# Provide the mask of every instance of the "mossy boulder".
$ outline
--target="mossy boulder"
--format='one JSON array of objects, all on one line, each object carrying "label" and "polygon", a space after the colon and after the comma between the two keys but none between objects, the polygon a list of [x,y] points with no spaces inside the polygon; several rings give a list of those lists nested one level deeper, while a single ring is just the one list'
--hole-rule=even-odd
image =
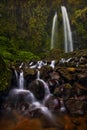
[{"label": "mossy boulder", "polygon": [[26,68],[25,70],[24,68],[24,73],[25,77],[28,75],[35,75],[36,73],[36,69]]},{"label": "mossy boulder", "polygon": [[72,76],[68,71],[66,67],[61,67],[57,68],[57,70],[65,81],[65,82],[73,80],[73,77]]}]

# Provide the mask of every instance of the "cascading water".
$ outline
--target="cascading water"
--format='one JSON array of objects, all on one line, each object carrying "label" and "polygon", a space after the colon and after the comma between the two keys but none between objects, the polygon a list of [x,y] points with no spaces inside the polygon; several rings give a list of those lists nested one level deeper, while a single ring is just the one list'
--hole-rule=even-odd
[{"label": "cascading water", "polygon": [[[22,100],[25,100],[25,102],[29,102],[29,103],[35,102],[36,99],[35,98],[32,92],[29,91],[29,90],[25,90],[25,89],[12,89],[12,90],[10,90],[10,92],[9,92],[9,99],[11,99],[12,100],[13,99],[15,101],[14,99],[16,99],[16,102],[17,102],[17,100],[19,100],[21,98],[21,95],[23,97]],[[24,98],[24,99],[23,99]],[[15,103],[15,102],[14,102]]]},{"label": "cascading water", "polygon": [[40,71],[38,69],[37,74],[37,78],[39,81],[40,77]]},{"label": "cascading water", "polygon": [[[29,105],[29,108],[28,109],[31,114],[35,109],[35,111],[40,110],[40,113],[44,115],[46,117],[52,121],[53,121],[54,118],[53,115],[50,110],[46,105],[46,101],[47,103],[48,101],[52,95],[50,92],[48,84],[42,79],[40,77],[40,71],[41,67],[47,65],[47,61],[45,64],[43,61],[38,61],[36,64],[37,75],[36,81],[42,82],[41,83],[42,86],[40,87],[44,88],[42,90],[44,91],[40,91],[43,93],[43,98],[39,100],[38,99],[34,92],[35,91],[31,91],[34,89],[29,89],[30,86],[29,86],[27,91],[24,87],[24,73],[21,67],[19,68],[20,70],[19,78],[18,79],[18,74],[16,70],[15,71],[15,75],[18,80],[19,89],[15,88],[15,89],[10,90],[8,97],[9,102],[11,103],[14,108],[18,108],[18,109],[22,110],[22,105],[25,105],[26,108],[26,105]],[[54,69],[55,65],[55,61],[53,59],[50,64],[52,68],[53,67]],[[40,84],[38,82],[37,86]],[[37,87],[38,88],[40,89],[41,88]],[[21,65],[23,65],[22,63]],[[31,63],[30,65],[32,65]]]},{"label": "cascading water", "polygon": [[52,113],[48,110],[49,109],[40,103],[36,101],[37,102],[34,102],[30,105],[29,110],[29,111],[33,111],[37,109],[39,109],[41,112],[42,113],[46,116],[48,116],[46,117],[52,119],[53,117]]},{"label": "cascading water", "polygon": [[23,65],[23,61],[19,67],[21,69]]},{"label": "cascading water", "polygon": [[50,65],[54,70],[55,66],[55,60],[52,60]]},{"label": "cascading water", "polygon": [[19,76],[19,89],[23,89],[24,87],[24,77],[22,69]]},{"label": "cascading water", "polygon": [[68,16],[67,11],[65,6],[61,6],[62,16],[63,20],[64,34],[65,42],[64,40],[65,44],[64,42],[65,46],[65,52],[72,52],[73,51],[73,47],[72,34],[71,30]]},{"label": "cascading water", "polygon": [[17,84],[18,87],[18,74],[16,70],[14,70],[15,75]]},{"label": "cascading water", "polygon": [[54,45],[56,41],[56,36],[55,38],[57,31],[57,12],[55,12],[55,14],[53,18],[52,30],[51,39],[51,49],[55,48],[54,47]]},{"label": "cascading water", "polygon": [[43,80],[39,78],[40,79],[36,79],[39,81],[43,83],[45,91],[45,97],[49,95],[50,95],[50,91],[48,86],[46,82]]}]

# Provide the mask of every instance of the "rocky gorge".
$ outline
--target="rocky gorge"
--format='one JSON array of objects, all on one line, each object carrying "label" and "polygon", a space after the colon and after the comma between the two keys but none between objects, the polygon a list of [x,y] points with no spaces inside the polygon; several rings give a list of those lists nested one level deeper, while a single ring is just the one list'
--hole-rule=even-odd
[{"label": "rocky gorge", "polygon": [[[83,130],[80,128],[84,126],[84,130],[86,130],[87,126],[86,124],[87,120],[87,56],[86,51],[80,51],[80,53],[78,53],[78,57],[73,51],[73,56],[69,57],[62,57],[57,60],[55,57],[55,60],[45,59],[38,61],[20,62],[22,63],[16,62],[15,66],[14,64],[10,64],[9,68],[11,71],[12,75],[11,77],[10,88],[7,93],[8,93],[3,102],[1,106],[1,112],[3,116],[7,113],[11,113],[14,116],[13,111],[15,111],[20,115],[27,118],[32,119],[41,119],[43,123],[42,123],[43,128],[48,128],[48,129],[52,128],[60,130],[64,129],[65,130],[75,130],[73,129],[79,130]],[[21,80],[23,87],[23,89],[19,88],[19,85],[20,73],[23,79],[24,78],[25,79]],[[61,124],[61,120],[64,120],[63,124]],[[70,120],[70,124],[68,124],[69,119]],[[22,74],[23,71],[23,76]],[[7,115],[8,118],[8,114]]]}]

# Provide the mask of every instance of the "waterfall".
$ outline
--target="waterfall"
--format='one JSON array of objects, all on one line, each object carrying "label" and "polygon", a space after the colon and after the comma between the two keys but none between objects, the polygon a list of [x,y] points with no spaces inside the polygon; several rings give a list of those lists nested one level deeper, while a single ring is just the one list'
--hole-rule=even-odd
[{"label": "waterfall", "polygon": [[17,84],[18,87],[18,74],[16,70],[14,70],[15,75]]},{"label": "waterfall", "polygon": [[23,61],[19,67],[21,69],[23,66]]},{"label": "waterfall", "polygon": [[55,14],[53,18],[52,30],[51,39],[51,49],[55,48],[54,47],[54,45],[56,41],[56,36],[55,38],[57,31],[57,12],[55,12]]},{"label": "waterfall", "polygon": [[24,87],[24,78],[23,71],[21,71],[19,77],[19,89],[23,89]]},{"label": "waterfall", "polygon": [[39,78],[40,79],[36,79],[39,81],[43,83],[45,91],[45,96],[46,98],[49,94],[50,96],[50,91],[48,86],[46,82],[43,80]]},{"label": "waterfall", "polygon": [[37,79],[40,79],[40,71],[38,69],[37,74]]},{"label": "waterfall", "polygon": [[48,110],[48,108],[44,106],[44,105],[37,101],[35,103],[34,101],[31,105],[30,103],[29,111],[33,111],[37,109],[38,109],[42,112],[40,113],[43,113],[47,118],[52,119],[53,117],[52,113]]},{"label": "waterfall", "polygon": [[64,36],[65,40],[64,39],[65,44],[64,42],[65,45],[64,49],[65,47],[65,52],[72,52],[73,51],[73,47],[72,34],[71,30],[68,16],[66,8],[63,6],[61,6],[62,15],[63,21],[64,32]]},{"label": "waterfall", "polygon": [[[25,101],[26,102],[27,102],[31,103],[36,101],[35,97],[31,91],[23,89],[15,89],[17,88],[10,90],[9,95],[9,99],[13,100],[14,101],[16,101],[14,103],[21,98],[21,95]],[[17,100],[14,100],[15,98]]]},{"label": "waterfall", "polygon": [[54,69],[55,67],[55,60],[52,60],[50,66],[51,67]]}]

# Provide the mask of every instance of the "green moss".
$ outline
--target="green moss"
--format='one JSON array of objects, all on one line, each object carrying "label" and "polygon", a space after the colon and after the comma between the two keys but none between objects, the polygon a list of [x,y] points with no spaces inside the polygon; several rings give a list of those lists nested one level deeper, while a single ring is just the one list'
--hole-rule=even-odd
[{"label": "green moss", "polygon": [[8,71],[6,64],[1,56],[0,57],[0,91],[2,91],[8,88],[10,84],[11,78],[11,73],[9,69]]},{"label": "green moss", "polygon": [[0,79],[0,91],[2,91],[8,88],[10,83],[11,78],[11,74],[10,71],[6,71],[5,74],[4,72]]},{"label": "green moss", "polygon": [[22,61],[27,61],[36,59],[37,60],[41,59],[37,56],[30,52],[24,51],[19,51],[16,58]]}]

